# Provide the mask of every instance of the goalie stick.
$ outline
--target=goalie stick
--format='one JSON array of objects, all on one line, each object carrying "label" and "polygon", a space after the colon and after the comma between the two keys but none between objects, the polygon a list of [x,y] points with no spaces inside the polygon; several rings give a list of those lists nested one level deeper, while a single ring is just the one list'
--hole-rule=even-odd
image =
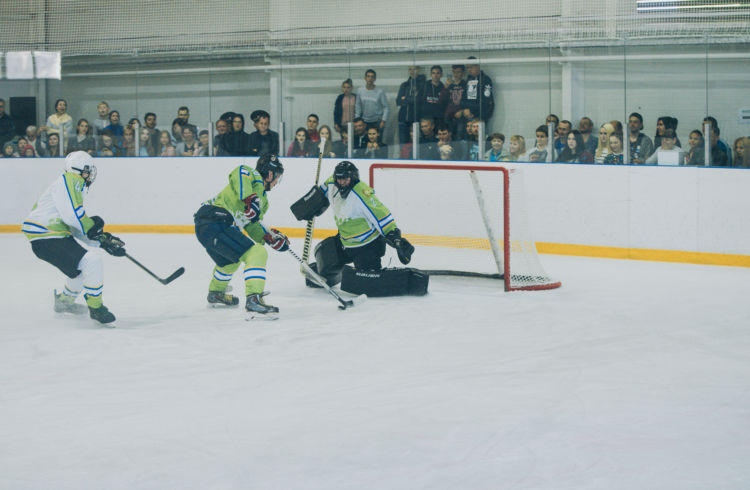
[{"label": "goalie stick", "polygon": [[[302,254],[302,262],[307,265],[314,226],[314,217],[307,221],[305,236]],[[319,186],[319,180],[323,155],[326,139],[324,138],[320,138],[319,155],[315,180],[315,186]]]},{"label": "goalie stick", "polygon": [[289,247],[288,252],[301,264],[301,270],[305,276],[326,290],[330,294],[341,304],[337,307],[342,310],[352,307],[367,299],[367,295],[360,295],[350,299],[346,299],[339,293],[328,285],[325,279],[317,273],[305,262]]}]

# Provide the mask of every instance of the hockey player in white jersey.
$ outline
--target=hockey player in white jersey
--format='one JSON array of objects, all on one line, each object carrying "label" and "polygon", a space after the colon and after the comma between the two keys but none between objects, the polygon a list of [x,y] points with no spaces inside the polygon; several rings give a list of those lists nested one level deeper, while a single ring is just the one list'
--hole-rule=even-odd
[{"label": "hockey player in white jersey", "polygon": [[74,302],[82,291],[91,318],[102,324],[110,324],[116,318],[102,302],[103,282],[103,268],[101,254],[91,249],[100,247],[113,256],[125,256],[124,242],[103,230],[104,222],[99,216],[88,216],[84,207],[84,202],[89,188],[96,178],[97,170],[92,157],[87,152],[75,151],[66,156],[64,172],[47,188],[33,207],[31,214],[23,221],[22,230],[30,241],[33,253],[39,258],[53,265],[68,277],[61,292],[54,291],[54,311],[61,313],[84,314],[87,308]]}]

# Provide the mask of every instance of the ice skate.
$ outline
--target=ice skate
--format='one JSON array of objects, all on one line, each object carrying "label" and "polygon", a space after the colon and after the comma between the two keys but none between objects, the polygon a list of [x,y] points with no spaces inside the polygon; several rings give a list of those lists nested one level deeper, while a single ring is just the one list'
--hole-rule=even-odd
[{"label": "ice skate", "polygon": [[89,307],[89,312],[90,318],[98,322],[104,326],[111,327],[115,327],[111,323],[115,321],[115,317],[108,309],[108,308],[102,305],[101,307],[97,308],[93,308]]},{"label": "ice skate", "polygon": [[239,305],[239,298],[230,294],[229,295],[226,290],[224,291],[209,291],[207,298],[208,303],[210,307],[216,307],[229,306],[231,307]]},{"label": "ice skate", "polygon": [[255,319],[260,320],[274,320],[278,319],[278,314],[279,310],[277,307],[264,303],[262,293],[255,293],[247,296],[245,308],[247,313],[247,320],[251,320]]},{"label": "ice skate", "polygon": [[85,305],[76,303],[74,298],[67,296],[60,292],[59,295],[55,289],[54,294],[54,311],[57,313],[68,313],[78,315],[86,314],[87,308]]}]

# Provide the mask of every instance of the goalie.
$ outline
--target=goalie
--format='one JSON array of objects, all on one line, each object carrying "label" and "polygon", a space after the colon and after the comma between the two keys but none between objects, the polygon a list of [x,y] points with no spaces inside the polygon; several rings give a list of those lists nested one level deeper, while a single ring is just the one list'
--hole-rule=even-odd
[{"label": "goalie", "polygon": [[[315,187],[292,206],[292,210],[298,220],[309,220],[322,214],[329,206],[333,207],[338,233],[325,239],[315,247],[315,263],[311,265],[326,281],[330,287],[340,283],[343,290],[358,294],[363,293],[374,296],[386,296],[404,294],[424,294],[426,290],[426,276],[413,269],[392,269],[382,270],[381,259],[384,255],[386,244],[396,249],[400,261],[404,264],[410,263],[414,248],[402,235],[391,213],[385,205],[378,200],[372,188],[360,180],[358,168],[351,161],[343,161],[335,166],[334,174],[319,187]],[[409,277],[416,274],[424,278],[424,284],[418,284]],[[344,268],[345,264],[354,264],[354,270]],[[318,287],[313,282],[306,280],[307,286]],[[403,287],[393,289],[394,283]],[[421,293],[413,290],[424,289]]]}]

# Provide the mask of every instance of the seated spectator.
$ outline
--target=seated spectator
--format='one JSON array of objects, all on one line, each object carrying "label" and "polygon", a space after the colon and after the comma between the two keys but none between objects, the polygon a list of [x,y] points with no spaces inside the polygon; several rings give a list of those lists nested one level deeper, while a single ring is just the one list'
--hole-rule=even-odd
[{"label": "seated spectator", "polygon": [[384,159],[388,157],[387,145],[381,142],[380,137],[380,131],[378,127],[374,126],[367,129],[368,141],[367,146],[358,150],[357,156],[360,158],[367,158],[374,159],[372,158]]},{"label": "seated spectator", "polygon": [[159,145],[160,145],[157,151],[158,156],[165,157],[169,157],[176,156],[176,151],[174,146],[172,143],[172,138],[169,131],[164,130],[160,132]]},{"label": "seated spectator", "polygon": [[[467,160],[467,149],[465,141],[453,140],[450,127],[445,121],[440,121],[437,126],[438,148],[440,152],[440,159],[445,160]],[[451,151],[443,150],[443,146],[449,146]]]},{"label": "seated spectator", "polygon": [[12,141],[7,141],[3,146],[2,153],[1,157],[6,158],[18,157],[19,156],[16,150],[15,146]]},{"label": "seated spectator", "polygon": [[182,126],[182,140],[176,145],[175,149],[177,156],[189,157],[194,156],[199,147],[198,141],[196,140],[196,136],[193,131],[193,127],[189,125]]},{"label": "seated spectator", "polygon": [[176,119],[180,119],[182,123],[180,124],[183,128],[187,126],[191,127],[194,137],[198,135],[198,130],[196,126],[189,122],[190,113],[189,112],[189,108],[186,106],[182,106],[178,108],[177,115]]},{"label": "seated spectator", "polygon": [[68,140],[68,145],[65,153],[68,154],[73,151],[84,151],[94,156],[96,152],[96,142],[92,134],[92,129],[87,120],[82,118],[78,122],[76,128],[76,135]]},{"label": "seated spectator", "polygon": [[337,97],[334,106],[334,127],[337,132],[341,133],[344,129],[348,128],[348,123],[354,120],[356,103],[356,97],[352,92],[353,85],[351,79],[346,79],[341,86],[342,93]]},{"label": "seated spectator", "polygon": [[47,155],[47,145],[38,134],[36,126],[31,125],[26,128],[25,134],[28,144],[33,145],[35,152],[35,156],[39,157],[43,157]]},{"label": "seated spectator", "polygon": [[144,117],[144,126],[148,129],[150,137],[150,141],[149,146],[155,151],[159,144],[159,140],[160,132],[156,126],[157,122],[157,117],[155,113],[151,112],[147,112]]},{"label": "seated spectator", "polygon": [[138,156],[144,157],[145,156],[156,156],[156,151],[153,145],[152,140],[151,133],[148,127],[142,127],[139,131],[139,150]]},{"label": "seated spectator", "polygon": [[562,151],[557,161],[561,163],[593,163],[593,155],[586,149],[582,135],[579,130],[572,130],[567,134],[566,146]]},{"label": "seated spectator", "polygon": [[279,144],[279,134],[269,129],[270,123],[270,114],[264,110],[256,110],[250,116],[256,130],[248,136],[248,155],[255,156],[270,154],[278,155],[280,151]]},{"label": "seated spectator", "polygon": [[119,156],[119,148],[116,144],[115,136],[110,129],[105,129],[100,136],[100,142],[99,149],[96,156]]},{"label": "seated spectator", "polygon": [[614,127],[609,123],[605,123],[600,127],[599,134],[599,140],[596,152],[594,156],[594,163],[604,163],[604,160],[610,152],[609,144],[610,140],[609,138],[612,133],[614,133]]},{"label": "seated spectator", "polygon": [[614,128],[614,132],[617,133],[624,134],[623,130],[623,126],[621,122],[618,120],[614,120],[610,121],[610,123],[613,127]]},{"label": "seated spectator", "polygon": [[[732,151],[728,144],[723,141],[724,140],[719,139],[716,144],[722,152],[726,153],[727,157],[727,166],[732,166]],[[716,119],[712,116],[708,116],[703,119],[704,124],[708,122],[712,127],[719,128],[718,123]]]},{"label": "seated spectator", "polygon": [[135,126],[130,124],[130,123],[123,127],[123,134],[121,142],[121,149],[120,156],[131,157],[136,156],[135,147]]},{"label": "seated spectator", "polygon": [[399,153],[399,159],[407,160],[412,159],[413,155],[413,127],[409,127],[409,140],[406,144],[401,145]]},{"label": "seated spectator", "polygon": [[437,144],[438,140],[435,134],[435,129],[434,120],[430,117],[424,117],[420,119],[420,130],[418,156],[420,159],[427,160],[435,160],[440,159],[440,155]]},{"label": "seated spectator", "polygon": [[245,156],[252,153],[250,146],[251,139],[249,134],[244,131],[244,116],[241,114],[234,114],[232,122],[231,131],[225,134],[222,140],[221,150],[223,155],[236,156]]},{"label": "seated spectator", "polygon": [[503,161],[502,159],[507,156],[508,156],[509,152],[503,148],[505,140],[505,136],[501,133],[494,133],[489,136],[490,144],[491,148],[486,152],[485,151],[484,159],[488,161],[493,162]]},{"label": "seated spectator", "polygon": [[347,127],[342,127],[341,132],[340,130],[341,139],[333,144],[332,151],[333,155],[331,156],[338,158],[348,158],[348,132]]},{"label": "seated spectator", "polygon": [[0,98],[0,145],[3,145],[14,138],[16,131],[14,118],[4,110],[6,109],[5,100]]},{"label": "seated spectator", "polygon": [[[653,143],[655,149],[661,146],[661,138],[665,129],[673,129],[675,136],[677,133],[678,119],[670,116],[662,116],[657,119],[656,133],[654,138]],[[680,139],[676,136],[676,146],[681,147]]]},{"label": "seated spectator", "polygon": [[[48,157],[58,157],[62,156],[60,149],[60,139],[58,133],[53,133],[48,136]],[[25,147],[27,143],[24,138],[22,147]],[[21,139],[18,139],[19,147],[20,145]]]},{"label": "seated spectator", "polygon": [[456,160],[454,148],[449,144],[445,144],[439,147],[440,159],[441,160],[453,161]]},{"label": "seated spectator", "polygon": [[55,103],[55,112],[47,118],[45,129],[48,135],[53,134],[58,134],[65,142],[73,133],[73,121],[71,116],[66,112],[67,108],[67,102],[63,99],[58,99]]},{"label": "seated spectator", "polygon": [[705,144],[703,134],[700,130],[694,130],[690,132],[688,141],[689,145],[688,151],[685,153],[684,162],[685,165],[704,165],[705,161]]},{"label": "seated spectator", "polygon": [[20,156],[26,158],[32,158],[36,157],[34,149],[32,145],[27,144],[24,148],[20,149],[19,150]]},{"label": "seated spectator", "polygon": [[606,156],[603,163],[606,164],[624,164],[623,143],[623,133],[615,131],[609,136],[609,146],[610,152]]},{"label": "seated spectator", "polygon": [[228,132],[230,123],[223,119],[216,120],[215,127],[216,133],[214,136],[214,155],[223,155],[221,150],[222,144],[222,139],[227,132]]},{"label": "seated spectator", "polygon": [[287,152],[287,156],[292,157],[308,157],[315,156],[315,151],[312,143],[308,138],[308,134],[306,129],[300,126],[295,133],[295,139],[290,145]]},{"label": "seated spectator", "polygon": [[559,124],[559,119],[557,115],[553,114],[548,114],[545,120],[545,125],[547,125],[551,123],[553,124],[553,131],[556,135],[557,128]]},{"label": "seated spectator", "polygon": [[536,140],[535,145],[526,156],[525,160],[532,162],[546,162],[548,155],[548,146],[549,141],[548,132],[548,127],[545,125],[539,125],[535,132]]},{"label": "seated spectator", "polygon": [[[320,126],[319,133],[320,141],[325,140],[325,144],[322,150],[323,157],[334,157],[336,156],[333,150],[333,145],[331,131],[330,127],[326,125]],[[320,148],[316,148],[319,155],[321,151]]]},{"label": "seated spectator", "polygon": [[592,135],[593,125],[592,120],[588,117],[584,117],[580,119],[578,129],[580,131],[584,144],[584,150],[592,155],[595,153],[598,143],[598,138]]},{"label": "seated spectator", "polygon": [[103,131],[110,123],[109,118],[110,109],[109,104],[105,101],[101,101],[97,106],[97,117],[98,118],[94,119],[93,125],[95,129],[95,135],[99,137]]},{"label": "seated spectator", "polygon": [[635,164],[643,164],[648,157],[653,153],[653,143],[648,136],[641,132],[643,128],[643,117],[638,112],[633,112],[629,117],[628,123],[629,135],[628,139],[629,147],[629,153],[630,163]]},{"label": "seated spectator", "polygon": [[525,139],[520,135],[514,135],[510,137],[509,146],[509,153],[507,157],[501,161],[520,162],[525,161],[526,147],[525,143]]},{"label": "seated spectator", "polygon": [[315,114],[309,114],[306,121],[306,126],[308,138],[312,143],[316,143],[320,141],[320,137],[318,131],[319,117]]},{"label": "seated spectator", "polygon": [[182,141],[182,132],[184,125],[184,121],[180,118],[175,118],[172,123],[171,137],[172,143],[175,147],[178,143]]},{"label": "seated spectator", "polygon": [[208,156],[209,142],[209,135],[208,130],[202,130],[199,132],[198,145],[196,150],[194,151],[193,156]]},{"label": "seated spectator", "polygon": [[660,147],[646,160],[645,164],[657,164],[661,165],[678,164],[672,162],[680,162],[684,161],[682,149],[676,145],[677,138],[674,130],[670,128],[665,128],[661,135],[660,142]]},{"label": "seated spectator", "polygon": [[465,141],[467,149],[467,155],[469,160],[474,161],[479,161],[479,146],[478,142],[479,132],[479,124],[481,121],[477,118],[474,119],[466,123],[466,137]]},{"label": "seated spectator", "polygon": [[353,130],[352,141],[354,149],[362,148],[366,147],[368,142],[367,131],[367,125],[361,117],[356,117],[353,121]]},{"label": "seated spectator", "polygon": [[734,166],[737,167],[746,168],[750,166],[750,138],[746,137],[741,137],[736,139],[733,146],[734,148]]},{"label": "seated spectator", "polygon": [[712,126],[710,129],[709,141],[710,147],[710,158],[711,156],[710,165],[713,166],[729,166],[729,156],[726,150],[719,145],[720,129]]},{"label": "seated spectator", "polygon": [[553,142],[554,156],[557,162],[562,151],[566,148],[567,144],[567,136],[571,130],[572,126],[571,122],[567,120],[562,120],[557,127],[556,135],[557,135]]}]

